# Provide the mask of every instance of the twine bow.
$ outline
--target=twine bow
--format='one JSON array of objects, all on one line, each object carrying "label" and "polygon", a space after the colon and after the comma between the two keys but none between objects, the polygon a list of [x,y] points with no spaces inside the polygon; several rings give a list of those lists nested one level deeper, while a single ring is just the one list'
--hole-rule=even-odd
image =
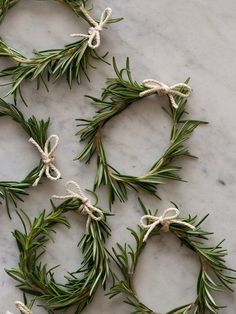
[{"label": "twine bow", "polygon": [[[147,89],[140,93],[139,96],[142,97],[154,94],[156,93],[161,96],[162,95],[166,95],[169,97],[171,104],[173,108],[178,109],[178,105],[175,100],[173,96],[179,96],[183,98],[188,98],[191,94],[192,90],[190,86],[189,85],[184,83],[180,83],[170,86],[167,85],[159,81],[152,79],[147,79],[142,82],[144,87],[147,87]],[[182,92],[178,89],[181,89],[182,87],[185,91]]]},{"label": "twine bow", "polygon": [[103,29],[104,26],[108,21],[112,13],[112,9],[111,8],[107,8],[102,12],[99,23],[94,20],[89,14],[84,7],[83,5],[80,9],[90,24],[91,26],[88,31],[88,34],[84,34],[78,33],[74,34],[70,34],[71,37],[77,37],[88,38],[88,46],[93,49],[95,49],[99,47],[101,42],[100,33]]},{"label": "twine bow", "polygon": [[[15,304],[17,309],[19,309],[22,314],[32,314],[32,311],[25,305],[21,302],[20,301],[16,301]],[[11,312],[7,311],[6,314],[12,314]]]},{"label": "twine bow", "polygon": [[[53,155],[58,145],[59,141],[59,137],[56,135],[51,135],[46,141],[43,150],[36,141],[32,138],[29,139],[29,142],[33,144],[38,150],[41,155],[43,164],[44,164],[36,180],[35,181],[32,186],[37,186],[43,174],[45,173],[48,179],[53,180],[58,180],[61,176],[61,174],[54,164],[55,157]],[[51,149],[50,147],[50,143],[53,138],[55,142]],[[53,174],[50,173],[53,172]]]},{"label": "twine bow", "polygon": [[[183,225],[189,228],[194,230],[195,228],[194,226],[189,223],[179,220],[175,219],[179,216],[180,212],[177,208],[169,208],[165,210],[161,216],[143,215],[145,216],[141,217],[140,223],[141,227],[148,230],[145,235],[143,242],[146,242],[150,234],[154,229],[154,228],[160,224],[164,227],[165,231],[169,231],[169,228],[170,224],[177,223],[175,224]],[[152,222],[146,224],[145,220],[147,219]]]},{"label": "twine bow", "polygon": [[[102,211],[91,204],[90,200],[85,196],[80,187],[79,184],[74,181],[68,181],[65,185],[66,193],[67,191],[68,195],[62,196],[53,195],[52,198],[60,199],[64,200],[69,199],[79,199],[82,203],[79,208],[82,214],[87,215],[88,215],[88,219],[86,225],[86,233],[88,233],[90,224],[92,219],[96,221],[101,221],[104,217],[104,215]],[[72,186],[77,189],[76,193],[75,191],[71,189]]]}]

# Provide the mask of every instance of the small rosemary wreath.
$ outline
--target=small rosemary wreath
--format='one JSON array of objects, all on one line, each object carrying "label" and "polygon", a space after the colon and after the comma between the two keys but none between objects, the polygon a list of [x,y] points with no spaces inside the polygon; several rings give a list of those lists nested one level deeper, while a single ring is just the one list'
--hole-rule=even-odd
[{"label": "small rosemary wreath", "polygon": [[[109,193],[109,205],[113,203],[116,197],[121,201],[127,200],[127,189],[143,190],[155,195],[157,185],[165,183],[165,179],[183,181],[178,174],[181,167],[173,163],[176,159],[184,156],[193,157],[185,145],[191,134],[199,125],[205,123],[201,121],[187,119],[184,117],[186,113],[186,98],[190,93],[190,88],[187,84],[188,80],[184,83],[178,84],[171,87],[157,81],[151,80],[145,80],[142,85],[132,79],[129,61],[127,58],[126,67],[120,70],[117,67],[115,59],[113,59],[114,70],[116,77],[107,80],[107,85],[102,94],[101,98],[88,97],[92,100],[94,105],[99,108],[91,120],[87,119],[78,119],[79,126],[83,128],[76,133],[80,138],[81,142],[86,142],[85,147],[77,159],[89,162],[93,155],[97,155],[97,170],[94,185],[95,189],[99,187],[103,184],[107,185]],[[114,117],[126,109],[133,103],[140,100],[153,93],[165,94],[169,96],[170,100],[169,109],[164,109],[172,121],[172,127],[169,146],[158,160],[154,164],[148,172],[142,176],[134,176],[123,174],[112,166],[107,160],[105,149],[102,140],[102,130],[107,123]]]},{"label": "small rosemary wreath", "polygon": [[[43,150],[46,144],[51,145],[47,142],[50,138],[47,139],[47,134],[50,120],[38,120],[33,116],[28,119],[26,119],[16,106],[7,103],[0,98],[0,118],[5,116],[9,117],[19,125],[26,133],[30,138],[30,142],[37,146]],[[10,215],[9,203],[12,202],[17,207],[17,200],[23,201],[23,196],[29,194],[25,191],[32,186],[37,184],[43,174],[45,167],[45,163],[42,156],[38,165],[34,169],[30,171],[24,179],[20,181],[0,181],[0,199],[5,201],[8,213]],[[60,172],[56,169],[48,169],[51,171],[52,170],[52,175],[54,175],[54,170],[56,170],[56,177],[51,176],[52,180],[60,178]]]},{"label": "small rosemary wreath", "polygon": [[[46,86],[45,76],[49,81],[52,77],[53,80],[57,80],[65,75],[70,88],[74,79],[80,84],[82,72],[88,79],[87,71],[89,67],[93,67],[90,62],[90,58],[98,59],[107,63],[105,60],[107,53],[104,55],[99,55],[96,50],[100,43],[100,33],[103,29],[105,24],[110,23],[114,23],[119,21],[122,19],[110,19],[111,9],[107,8],[104,11],[99,22],[95,21],[89,14],[90,9],[87,11],[84,6],[88,0],[62,0],[62,2],[70,7],[76,15],[81,17],[90,24],[89,34],[71,34],[71,36],[83,37],[82,39],[76,42],[67,45],[63,48],[57,49],[51,49],[43,51],[34,51],[34,58],[28,58],[18,51],[10,47],[1,39],[0,42],[0,56],[8,57],[17,62],[17,65],[3,70],[0,74],[0,77],[12,77],[11,82],[6,84],[12,86],[7,95],[12,94],[16,95],[18,91],[24,101],[20,88],[22,82],[26,79],[37,80],[37,86],[39,87],[41,82]],[[1,23],[9,9],[19,2],[19,0],[0,0],[0,21]]]},{"label": "small rosemary wreath", "polygon": [[[167,312],[166,314],[203,314],[208,313],[217,314],[218,310],[225,307],[217,304],[215,300],[215,293],[221,291],[226,288],[232,291],[230,285],[236,284],[235,270],[228,267],[224,259],[227,254],[227,250],[222,247],[222,241],[218,244],[214,246],[205,244],[209,239],[210,232],[203,230],[200,226],[207,216],[203,218],[200,222],[197,222],[197,216],[177,219],[179,212],[176,208],[171,208],[165,211],[161,217],[156,217],[156,211],[154,215],[140,202],[145,214],[141,220],[141,226],[145,228],[139,228],[139,232],[129,229],[136,242],[136,247],[134,248],[127,244],[123,245],[118,244],[118,250],[113,248],[114,260],[123,275],[123,280],[114,275],[114,282],[113,286],[108,294],[111,298],[121,293],[126,297],[124,302],[133,307],[132,313],[145,314],[161,314],[152,310],[141,302],[134,288],[133,281],[139,258],[145,247],[147,238],[154,236],[159,235],[161,231],[168,231],[175,235],[180,241],[182,245],[184,245],[195,253],[199,259],[200,265],[200,270],[197,285],[197,298],[193,302],[186,304]],[[143,223],[146,218],[148,223]],[[173,216],[170,215],[173,211]]]},{"label": "small rosemary wreath", "polygon": [[[56,310],[64,310],[75,304],[76,308],[75,313],[78,314],[91,302],[100,284],[104,286],[109,275],[109,256],[104,245],[107,238],[110,234],[110,230],[106,222],[106,214],[102,210],[91,205],[86,198],[80,198],[69,198],[57,207],[51,200],[52,207],[52,211],[48,214],[44,211],[31,222],[29,218],[23,211],[17,212],[24,226],[24,233],[17,230],[13,233],[17,243],[20,254],[20,260],[17,269],[6,270],[8,274],[19,283],[18,286],[23,292],[34,296],[29,306],[30,308],[38,300],[41,306],[52,313]],[[62,224],[69,228],[71,226],[65,216],[68,211],[80,214],[85,214],[89,215],[86,231],[79,243],[79,246],[84,254],[84,258],[80,268],[73,272],[69,272],[65,277],[67,281],[65,285],[56,282],[54,275],[54,268],[47,269],[47,265],[40,262],[39,259],[46,250],[45,245],[51,238],[51,233],[55,232],[54,227],[58,224]],[[26,227],[27,223],[29,227]]]}]

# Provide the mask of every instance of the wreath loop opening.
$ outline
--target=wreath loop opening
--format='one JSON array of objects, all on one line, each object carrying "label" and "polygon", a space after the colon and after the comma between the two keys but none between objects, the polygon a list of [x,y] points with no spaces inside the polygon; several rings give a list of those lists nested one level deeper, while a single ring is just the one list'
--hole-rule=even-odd
[{"label": "wreath loop opening", "polygon": [[[133,80],[128,59],[124,68],[118,69],[114,58],[113,63],[115,73],[115,77],[107,80],[107,84],[100,98],[88,96],[92,101],[92,104],[98,108],[92,119],[78,119],[80,129],[77,133],[81,141],[86,143],[84,148],[77,158],[79,160],[89,162],[94,155],[97,157],[97,168],[94,186],[95,189],[102,185],[106,185],[108,189],[108,195],[110,207],[117,197],[123,203],[127,198],[128,190],[132,189],[137,191],[142,190],[155,195],[157,186],[165,183],[167,179],[171,180],[184,181],[178,173],[183,168],[174,162],[180,157],[194,157],[185,144],[188,140],[193,132],[197,127],[205,122],[195,119],[189,119],[187,116],[186,106],[187,104],[186,99],[190,94],[189,79],[184,83],[176,84],[168,88],[169,108],[163,108],[165,112],[172,122],[172,126],[169,145],[162,155],[144,175],[140,176],[133,176],[122,172],[114,168],[107,159],[106,152],[103,142],[103,133],[105,125],[135,102],[140,100],[149,95],[149,87],[139,83]],[[154,88],[156,94],[156,85]]]},{"label": "wreath loop opening", "polygon": [[[178,239],[182,245],[194,252],[197,257],[200,264],[200,270],[196,288],[197,296],[195,300],[167,312],[166,314],[189,314],[218,313],[224,306],[217,304],[215,298],[215,294],[227,289],[232,291],[231,285],[236,284],[236,271],[228,266],[224,258],[227,254],[227,250],[222,247],[223,241],[215,245],[207,244],[213,232],[205,231],[201,226],[208,215],[198,222],[197,216],[190,216],[183,218],[178,217],[179,212],[176,207],[173,217],[164,215],[157,216],[157,211],[152,212],[146,208],[144,204],[140,201],[141,206],[144,212],[144,215],[141,220],[141,226],[138,231],[132,229],[128,229],[135,241],[135,247],[128,244],[121,245],[119,244],[117,248],[113,248],[113,259],[121,272],[121,277],[114,275],[114,282],[113,286],[108,294],[111,298],[121,294],[126,298],[124,302],[132,307],[132,312],[143,314],[149,313],[162,314],[154,311],[140,301],[133,284],[133,279],[141,255],[144,251],[148,238],[157,237],[162,231],[169,231]],[[158,222],[153,226],[153,221]]]},{"label": "wreath loop opening", "polygon": [[[10,78],[10,82],[2,85],[12,85],[6,95],[15,94],[15,98],[18,93],[23,98],[21,91],[21,85],[26,80],[36,81],[38,88],[42,83],[47,89],[47,81],[51,80],[56,81],[62,77],[65,77],[70,87],[75,80],[79,85],[83,76],[88,77],[88,68],[95,68],[91,63],[91,59],[98,60],[108,63],[106,60],[107,53],[103,54],[99,54],[96,49],[100,46],[100,33],[105,24],[115,23],[121,20],[121,18],[111,19],[111,8],[106,8],[102,14],[100,24],[90,16],[91,8],[84,8],[89,0],[62,0],[61,2],[70,7],[77,17],[79,17],[86,21],[90,27],[88,35],[80,34],[71,34],[75,36],[83,37],[75,42],[64,46],[63,48],[34,51],[32,58],[28,58],[24,54],[9,46],[5,43],[3,39],[0,39],[0,56],[9,58],[17,64],[11,67],[4,69],[0,72],[0,77],[5,77]],[[21,0],[2,0],[0,4],[0,24],[7,14],[8,10],[17,4]]]},{"label": "wreath loop opening", "polygon": [[19,262],[18,267],[7,271],[10,276],[18,282],[18,287],[24,292],[33,296],[33,302],[39,301],[45,309],[49,311],[64,310],[74,305],[76,306],[75,313],[80,313],[93,299],[97,289],[100,285],[104,287],[110,274],[109,257],[108,253],[105,247],[105,242],[110,234],[110,229],[106,221],[107,214],[101,209],[99,209],[103,216],[102,220],[89,217],[90,221],[86,227],[86,231],[79,242],[79,246],[84,256],[81,266],[73,272],[68,272],[65,277],[66,281],[64,285],[55,281],[53,268],[47,270],[47,265],[40,262],[40,256],[46,252],[46,244],[49,240],[57,224],[61,224],[69,228],[70,224],[68,220],[65,216],[67,212],[73,212],[81,214],[83,202],[78,198],[73,197],[56,206],[51,200],[52,210],[47,214],[45,209],[32,221],[23,210],[17,212],[23,224],[24,231],[15,230],[13,234],[17,242],[19,253]]}]

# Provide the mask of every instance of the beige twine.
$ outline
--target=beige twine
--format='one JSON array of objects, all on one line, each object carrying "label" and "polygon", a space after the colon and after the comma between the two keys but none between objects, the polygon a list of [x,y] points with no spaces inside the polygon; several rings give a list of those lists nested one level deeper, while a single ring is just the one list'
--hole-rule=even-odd
[{"label": "beige twine", "polygon": [[[169,226],[174,223],[176,224],[183,225],[193,230],[195,229],[195,227],[189,223],[179,220],[175,219],[179,216],[180,212],[177,208],[169,208],[165,210],[161,216],[145,215],[141,217],[140,223],[141,227],[147,230],[148,230],[145,235],[143,242],[146,242],[150,234],[154,229],[154,228],[160,224],[164,227],[165,231],[169,231]],[[145,221],[146,219],[151,222],[150,223],[146,223]]]},{"label": "beige twine", "polygon": [[[32,312],[26,305],[19,301],[16,301],[15,304],[17,309],[19,309],[22,314],[32,314]],[[6,314],[12,314],[11,312],[7,311]]]},{"label": "beige twine", "polygon": [[103,28],[108,21],[112,13],[112,9],[111,8],[107,8],[102,12],[99,23],[96,22],[89,14],[84,7],[85,6],[81,6],[81,10],[89,22],[92,26],[88,29],[88,34],[84,34],[80,33],[70,34],[71,37],[77,37],[88,38],[88,46],[93,49],[95,49],[99,47],[101,42],[101,38],[100,33],[103,29]]},{"label": "beige twine", "polygon": [[[32,186],[37,186],[43,174],[45,173],[48,179],[52,180],[56,180],[60,179],[61,175],[60,171],[58,170],[54,164],[55,157],[53,155],[58,145],[59,141],[59,137],[56,135],[51,135],[46,141],[43,150],[40,146],[33,138],[30,138],[29,141],[31,143],[37,148],[41,155],[43,164],[44,164],[39,174],[37,179],[35,181]],[[54,138],[55,142],[51,149],[50,148],[50,141]],[[50,170],[53,171],[53,176],[50,172]]]},{"label": "beige twine", "polygon": [[[144,87],[147,87],[147,89],[140,93],[139,96],[142,97],[148,96],[156,93],[161,96],[166,94],[169,98],[172,106],[176,109],[178,109],[178,105],[175,100],[173,96],[179,96],[183,98],[187,98],[191,95],[192,91],[191,87],[187,84],[183,83],[179,83],[171,86],[169,86],[159,81],[152,79],[147,79],[142,82],[142,83]],[[179,91],[180,88],[184,88],[188,91],[186,93],[182,92]]]},{"label": "beige twine", "polygon": [[[52,198],[64,200],[69,199],[79,199],[82,203],[79,209],[83,215],[88,215],[88,219],[86,225],[86,233],[88,233],[90,224],[92,219],[96,221],[101,221],[104,217],[104,215],[102,211],[91,204],[90,200],[85,196],[80,187],[79,184],[74,181],[68,181],[65,185],[66,193],[67,191],[68,195],[62,196],[53,195]],[[74,186],[77,190],[77,192],[74,191],[69,187]]]}]

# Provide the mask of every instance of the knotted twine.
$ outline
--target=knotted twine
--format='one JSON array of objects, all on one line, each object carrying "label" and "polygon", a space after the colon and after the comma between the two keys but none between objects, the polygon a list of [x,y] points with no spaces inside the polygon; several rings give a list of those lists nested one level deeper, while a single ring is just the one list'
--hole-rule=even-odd
[{"label": "knotted twine", "polygon": [[[144,87],[147,87],[147,89],[140,93],[139,96],[142,97],[148,96],[156,93],[161,96],[163,95],[167,95],[169,97],[171,104],[173,108],[178,109],[178,105],[175,100],[173,96],[179,96],[183,98],[187,98],[191,95],[192,91],[191,87],[187,84],[183,83],[179,83],[171,86],[169,86],[159,81],[152,79],[147,79],[142,82],[142,83]],[[183,88],[187,92],[181,92],[180,89]]]},{"label": "knotted twine", "polygon": [[[19,301],[16,301],[15,304],[17,309],[19,309],[22,314],[32,314],[32,312],[26,305]],[[6,314],[12,314],[11,312],[7,311]]]},{"label": "knotted twine", "polygon": [[[170,224],[176,224],[183,225],[193,230],[195,229],[195,227],[189,223],[183,221],[178,219],[175,219],[179,216],[180,212],[177,208],[169,208],[165,210],[161,216],[145,215],[141,217],[140,223],[141,227],[147,230],[147,231],[143,240],[143,242],[146,242],[150,234],[154,229],[157,225],[162,225],[165,231],[169,231],[169,228]],[[151,222],[150,223],[146,223],[145,221],[146,219]]]},{"label": "knotted twine", "polygon": [[[52,180],[56,180],[60,179],[61,175],[60,171],[58,170],[54,164],[55,157],[53,155],[58,145],[59,141],[59,137],[56,135],[51,135],[46,141],[43,150],[40,146],[33,138],[30,138],[29,141],[31,143],[36,147],[41,155],[42,161],[44,165],[43,166],[37,178],[33,184],[32,186],[37,186],[43,174],[45,173],[48,179]],[[50,143],[52,139],[55,139],[55,143],[50,150]],[[53,174],[49,173],[52,172]]]},{"label": "knotted twine", "polygon": [[84,7],[82,5],[80,9],[86,18],[92,26],[88,29],[88,34],[84,34],[80,33],[70,34],[71,37],[77,37],[88,38],[88,46],[93,49],[95,49],[99,47],[101,42],[101,38],[100,33],[103,29],[105,25],[108,21],[109,20],[112,13],[112,9],[111,8],[107,8],[102,12],[99,23],[97,22],[92,18]]},{"label": "knotted twine", "polygon": [[[68,181],[65,185],[65,189],[68,194],[64,196],[61,196],[53,195],[52,198],[64,200],[69,199],[79,199],[82,203],[79,208],[82,214],[87,215],[88,215],[88,217],[86,225],[86,233],[88,234],[91,221],[92,220],[99,221],[103,219],[104,217],[103,211],[99,209],[92,205],[90,201],[85,195],[82,191],[79,185],[79,184],[74,181]],[[71,189],[72,186],[76,188],[77,190],[76,192]]]}]

